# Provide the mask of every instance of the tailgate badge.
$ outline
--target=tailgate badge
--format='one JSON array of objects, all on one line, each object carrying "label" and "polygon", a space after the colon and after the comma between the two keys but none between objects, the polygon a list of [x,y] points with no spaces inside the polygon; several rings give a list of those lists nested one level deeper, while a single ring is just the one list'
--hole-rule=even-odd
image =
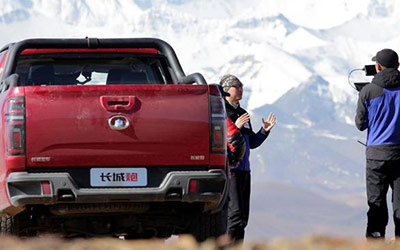
[{"label": "tailgate badge", "polygon": [[191,155],[190,158],[191,160],[196,161],[200,161],[205,160],[205,156],[203,155]]},{"label": "tailgate badge", "polygon": [[50,162],[51,160],[51,158],[49,157],[32,157],[31,160],[31,162]]},{"label": "tailgate badge", "polygon": [[109,127],[113,130],[123,130],[128,128],[130,124],[129,119],[126,117],[122,115],[117,115],[113,116],[108,119],[108,123]]}]

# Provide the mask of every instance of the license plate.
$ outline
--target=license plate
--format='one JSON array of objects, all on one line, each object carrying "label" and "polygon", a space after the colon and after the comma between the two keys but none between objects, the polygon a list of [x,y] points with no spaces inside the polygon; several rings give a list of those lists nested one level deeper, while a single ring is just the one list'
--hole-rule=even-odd
[{"label": "license plate", "polygon": [[147,186],[147,168],[91,168],[90,171],[90,183],[92,187],[130,187],[143,186]]}]

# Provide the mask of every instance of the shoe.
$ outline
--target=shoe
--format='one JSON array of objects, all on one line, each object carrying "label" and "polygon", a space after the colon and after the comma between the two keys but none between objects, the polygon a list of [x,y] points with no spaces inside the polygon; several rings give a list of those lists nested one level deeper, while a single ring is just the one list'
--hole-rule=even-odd
[{"label": "shoe", "polygon": [[374,238],[381,238],[382,236],[380,232],[374,232],[370,235]]},{"label": "shoe", "polygon": [[380,232],[374,232],[370,233],[367,233],[366,236],[368,238],[377,239],[384,238],[384,235]]}]

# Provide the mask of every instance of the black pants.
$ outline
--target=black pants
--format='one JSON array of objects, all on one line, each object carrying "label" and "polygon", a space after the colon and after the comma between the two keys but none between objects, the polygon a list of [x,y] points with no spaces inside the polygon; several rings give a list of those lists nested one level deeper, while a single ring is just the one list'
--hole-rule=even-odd
[{"label": "black pants", "polygon": [[392,195],[393,215],[395,227],[395,236],[400,238],[400,160],[387,160],[389,161],[371,160],[367,159],[366,182],[367,190],[367,194],[369,209],[367,214],[368,220],[366,234],[367,237],[371,237],[374,232],[379,232],[382,237],[384,237],[386,227],[388,223],[388,218],[389,218],[386,198],[389,185],[392,190]]},{"label": "black pants", "polygon": [[239,241],[244,239],[245,229],[247,225],[249,217],[251,179],[250,172],[238,171],[231,171],[231,179],[228,200],[228,233],[231,237],[234,242]]}]

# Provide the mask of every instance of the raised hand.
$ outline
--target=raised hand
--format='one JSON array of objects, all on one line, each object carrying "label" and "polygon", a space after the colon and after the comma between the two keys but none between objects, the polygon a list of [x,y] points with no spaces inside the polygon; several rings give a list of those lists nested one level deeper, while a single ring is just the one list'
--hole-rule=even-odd
[{"label": "raised hand", "polygon": [[264,118],[262,118],[262,125],[263,129],[267,132],[269,131],[275,126],[276,122],[276,116],[272,113],[271,112],[268,116],[267,120],[264,120]]},{"label": "raised hand", "polygon": [[250,115],[247,113],[246,113],[242,115],[236,120],[235,124],[237,128],[241,129],[244,125],[245,124],[250,121]]}]

